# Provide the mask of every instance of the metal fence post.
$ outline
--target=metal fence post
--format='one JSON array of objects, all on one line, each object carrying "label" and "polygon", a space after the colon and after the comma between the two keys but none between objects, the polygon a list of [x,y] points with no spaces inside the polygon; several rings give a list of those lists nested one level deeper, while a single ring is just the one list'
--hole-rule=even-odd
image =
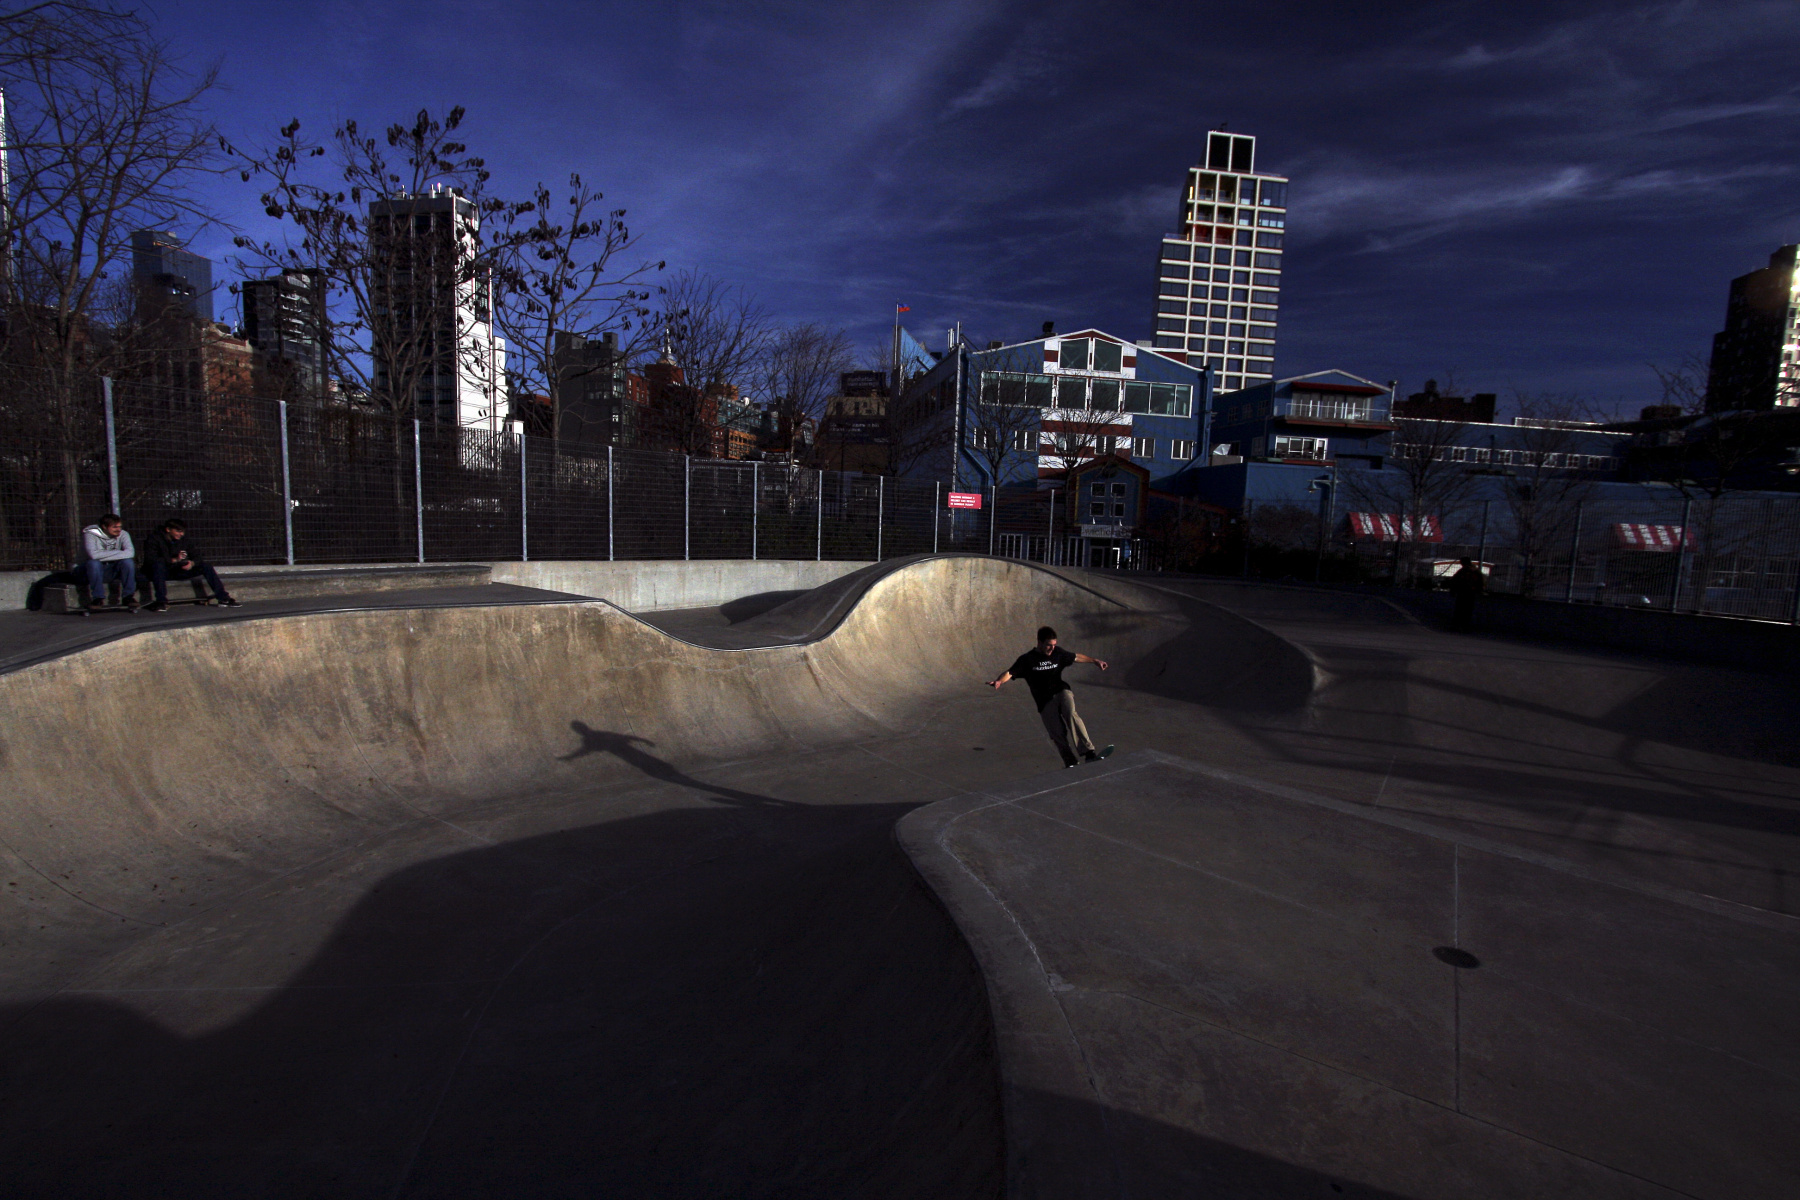
[{"label": "metal fence post", "polygon": [[1246,499],[1245,504],[1242,532],[1243,548],[1242,570],[1241,577],[1248,580],[1250,573],[1251,541],[1255,503],[1253,499]]},{"label": "metal fence post", "polygon": [[1046,544],[1044,561],[1046,565],[1057,565],[1055,561],[1056,553],[1054,531],[1056,504],[1056,489],[1052,487],[1046,491],[1048,502]]},{"label": "metal fence post", "polygon": [[1800,564],[1797,564],[1793,580],[1793,595],[1789,618],[1790,624],[1800,625]]},{"label": "metal fence post", "polygon": [[752,468],[752,495],[751,499],[752,533],[752,561],[756,560],[758,556],[758,518],[760,494],[759,483],[759,464],[753,460],[751,464]]},{"label": "metal fence post", "polygon": [[614,528],[614,448],[610,443],[607,447],[607,511],[608,553],[608,561],[615,561]]},{"label": "metal fence post", "polygon": [[293,507],[291,481],[287,401],[279,401],[280,443],[286,558],[287,565],[294,565],[295,559],[293,524]]},{"label": "metal fence post", "polygon": [[691,455],[684,454],[684,560],[691,559]]},{"label": "metal fence post", "polygon": [[1484,576],[1488,573],[1485,569],[1485,556],[1486,550],[1490,507],[1492,502],[1488,500],[1483,502],[1481,523],[1477,551],[1476,567]]},{"label": "metal fence post", "polygon": [[521,547],[522,561],[529,561],[528,524],[528,484],[527,461],[527,438],[521,429],[519,440],[521,521]]},{"label": "metal fence post", "polygon": [[990,505],[989,520],[990,532],[988,552],[991,557],[995,551],[995,533],[997,522],[997,484],[990,484]]},{"label": "metal fence post", "polygon": [[878,509],[877,518],[876,561],[880,561],[883,556],[883,529],[885,502],[885,476],[878,476]]},{"label": "metal fence post", "polygon": [[1565,593],[1565,602],[1572,604],[1582,527],[1583,501],[1577,501],[1575,506],[1574,525],[1571,543],[1570,556]]},{"label": "metal fence post", "polygon": [[1676,549],[1676,564],[1673,576],[1668,608],[1670,612],[1678,611],[1680,593],[1683,585],[1687,559],[1687,542],[1690,535],[1690,522],[1693,499],[1687,496],[1684,502]]},{"label": "metal fence post", "polygon": [[109,477],[110,511],[118,515],[121,506],[116,439],[113,380],[109,375],[101,379],[102,387],[106,443]]},{"label": "metal fence post", "polygon": [[933,524],[933,554],[939,553],[939,529],[941,498],[941,481],[935,481],[934,486],[934,499],[932,508]]},{"label": "metal fence post", "polygon": [[816,540],[815,561],[822,560],[822,524],[823,502],[823,472],[821,468],[817,473],[817,495]]},{"label": "metal fence post", "polygon": [[415,502],[417,537],[417,561],[422,565],[425,561],[422,479],[421,423],[416,417],[413,421],[414,429],[415,472]]}]

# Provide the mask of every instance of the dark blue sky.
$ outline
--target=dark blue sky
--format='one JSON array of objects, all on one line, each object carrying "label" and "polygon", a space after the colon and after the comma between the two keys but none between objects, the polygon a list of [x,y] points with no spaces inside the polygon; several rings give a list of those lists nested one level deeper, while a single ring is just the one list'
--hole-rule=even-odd
[{"label": "dark blue sky", "polygon": [[[1722,314],[1727,283],[1800,235],[1800,6],[1791,1],[1662,3],[981,4],[765,3],[566,4],[453,0],[428,6],[304,0],[264,6],[214,0],[163,0],[154,10],[166,35],[193,60],[223,59],[216,119],[235,139],[254,141],[293,116],[320,132],[341,116],[379,127],[424,107],[467,106],[471,148],[487,155],[503,191],[579,171],[629,211],[645,256],[706,270],[755,291],[779,317],[844,325],[862,345],[881,341],[896,301],[911,304],[908,327],[934,347],[957,319],[978,338],[1025,338],[1047,320],[1148,337],[1159,237],[1173,226],[1178,188],[1214,124],[1258,136],[1259,167],[1293,177],[1278,375],[1338,367],[1412,388],[1450,372],[1471,390],[1574,392],[1627,408],[1658,398],[1648,364],[1705,352]],[[231,183],[220,203],[245,228],[262,223],[248,189]],[[194,248],[225,259],[229,237],[209,234]]]}]

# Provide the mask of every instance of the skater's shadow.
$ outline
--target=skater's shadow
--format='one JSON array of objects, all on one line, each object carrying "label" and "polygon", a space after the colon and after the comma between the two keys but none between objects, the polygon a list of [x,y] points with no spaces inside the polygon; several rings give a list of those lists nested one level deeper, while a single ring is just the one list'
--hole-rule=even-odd
[{"label": "skater's shadow", "polygon": [[559,761],[569,761],[600,753],[610,754],[652,778],[705,793],[727,803],[755,807],[803,807],[792,802],[758,794],[745,792],[696,779],[644,750],[639,745],[654,747],[656,742],[640,736],[593,729],[580,720],[570,722],[571,729],[581,738],[581,745],[573,752],[559,757]]}]

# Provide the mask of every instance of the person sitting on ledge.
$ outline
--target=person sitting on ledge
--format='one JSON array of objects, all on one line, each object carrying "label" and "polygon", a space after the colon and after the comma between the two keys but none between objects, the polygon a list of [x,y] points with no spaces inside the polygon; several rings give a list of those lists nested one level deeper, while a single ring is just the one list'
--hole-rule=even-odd
[{"label": "person sitting on ledge", "polygon": [[154,600],[149,611],[160,612],[168,610],[167,583],[170,578],[192,581],[196,576],[203,577],[214,598],[224,607],[237,607],[241,604],[226,592],[214,567],[205,561],[198,548],[187,536],[186,523],[178,518],[171,518],[145,541],[145,568],[154,588]]},{"label": "person sitting on ledge", "polygon": [[129,533],[123,530],[122,519],[116,514],[109,513],[82,530],[80,570],[87,590],[87,605],[90,609],[102,606],[106,601],[108,581],[116,579],[119,583],[122,603],[134,613],[138,608],[134,545]]}]

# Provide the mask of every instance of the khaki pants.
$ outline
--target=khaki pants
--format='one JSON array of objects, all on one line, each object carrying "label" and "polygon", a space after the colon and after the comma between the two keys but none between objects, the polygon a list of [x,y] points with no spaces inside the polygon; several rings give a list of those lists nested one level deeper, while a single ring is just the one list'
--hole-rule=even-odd
[{"label": "khaki pants", "polygon": [[1096,749],[1077,710],[1073,692],[1068,689],[1057,693],[1042,709],[1040,715],[1045,728],[1066,764],[1078,761],[1081,755],[1094,753]]}]

